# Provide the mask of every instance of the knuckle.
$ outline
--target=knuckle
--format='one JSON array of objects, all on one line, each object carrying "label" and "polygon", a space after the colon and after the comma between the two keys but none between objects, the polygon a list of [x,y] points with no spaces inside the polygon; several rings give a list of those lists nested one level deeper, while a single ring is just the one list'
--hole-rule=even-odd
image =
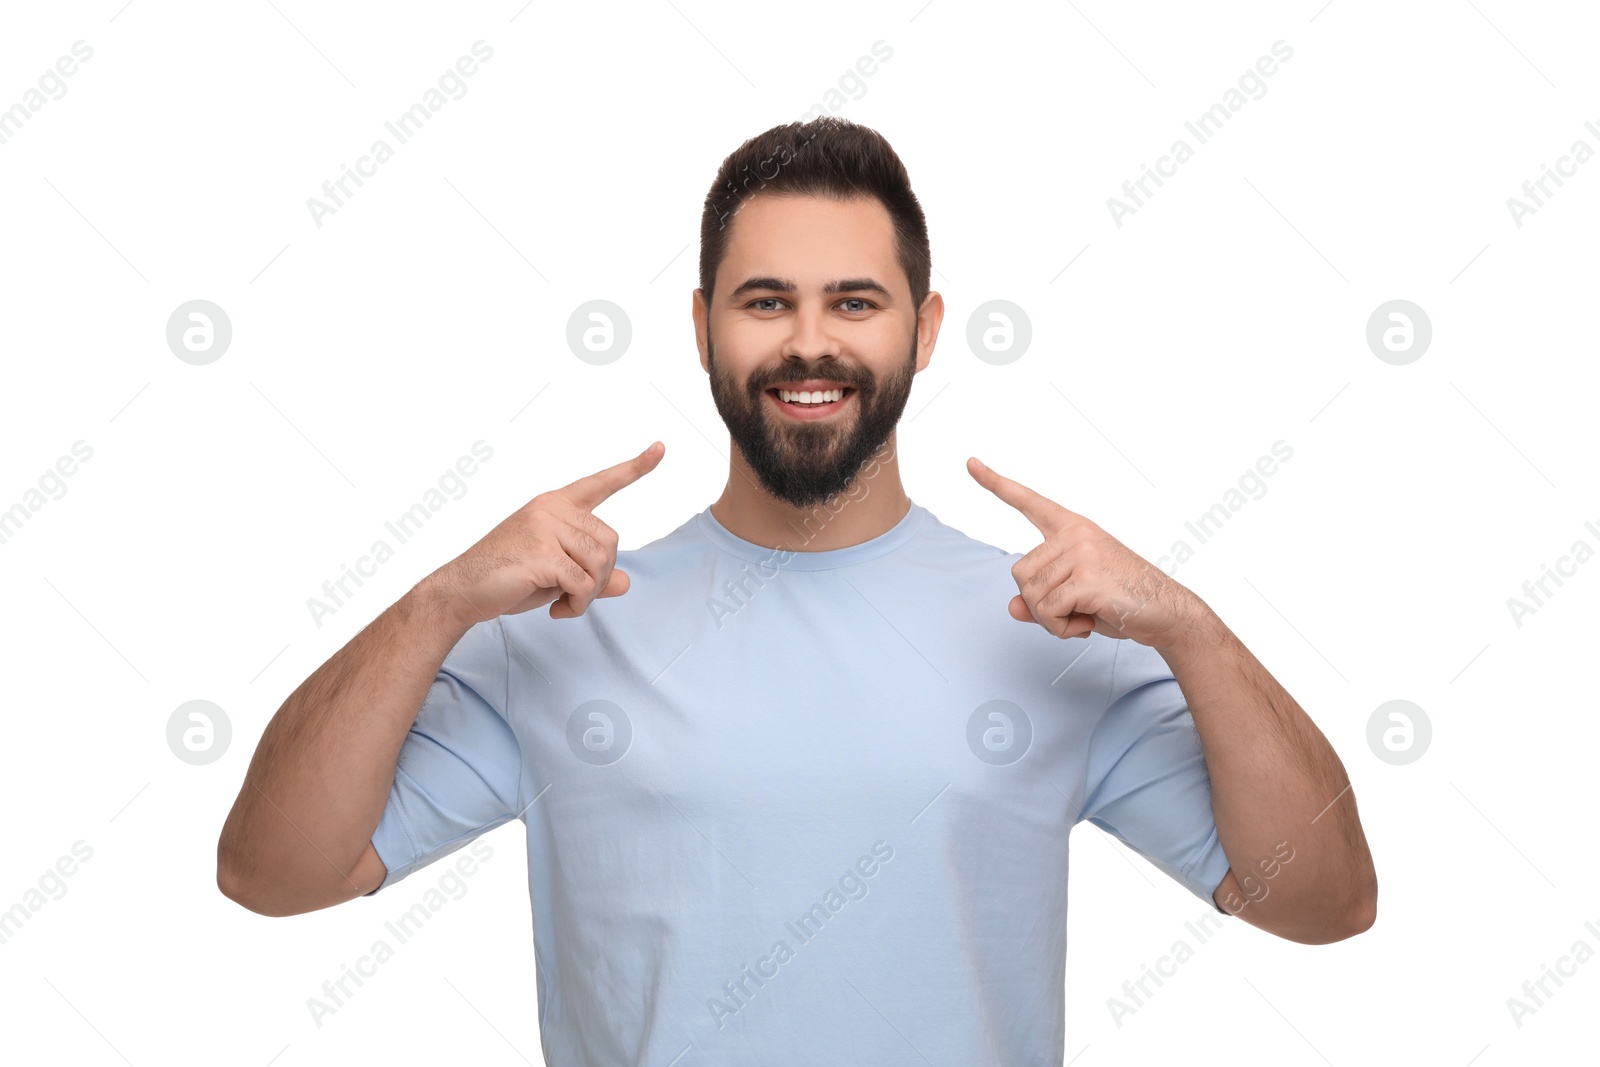
[{"label": "knuckle", "polygon": [[568,574],[583,588],[588,589],[594,585],[594,578],[582,567],[569,557],[563,554],[562,559]]},{"label": "knuckle", "polygon": [[606,546],[590,532],[586,530],[580,530],[578,540],[583,552],[588,555],[603,555],[606,551]]}]

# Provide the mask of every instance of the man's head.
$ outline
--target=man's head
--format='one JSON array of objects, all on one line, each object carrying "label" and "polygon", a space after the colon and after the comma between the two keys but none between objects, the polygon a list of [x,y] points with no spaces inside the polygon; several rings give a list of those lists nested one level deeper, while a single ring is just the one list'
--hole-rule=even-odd
[{"label": "man's head", "polygon": [[[747,141],[724,161],[703,207],[699,289],[695,293],[694,315],[702,365],[710,376],[714,400],[740,452],[768,492],[796,507],[811,507],[844,490],[864,463],[887,442],[907,403],[913,374],[927,365],[943,312],[940,296],[928,291],[930,260],[925,218],[900,160],[880,134],[842,119],[828,117],[776,127]],[[812,411],[781,400],[777,387],[820,387],[825,383],[844,388],[843,399]]]}]

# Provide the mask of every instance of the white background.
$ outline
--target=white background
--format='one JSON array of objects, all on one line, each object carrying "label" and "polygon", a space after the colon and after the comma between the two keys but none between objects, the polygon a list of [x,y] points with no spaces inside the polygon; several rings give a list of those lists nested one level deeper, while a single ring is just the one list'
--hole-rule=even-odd
[{"label": "white background", "polygon": [[[375,898],[284,920],[250,914],[215,889],[215,840],[261,731],[287,694],[384,607],[531,497],[665,441],[661,466],[599,510],[631,549],[670,531],[721,492],[729,444],[696,357],[689,314],[701,203],[720,160],[749,135],[803,116],[881,39],[894,54],[832,110],[883,131],[905,162],[927,214],[946,326],[899,429],[902,473],[911,498],[970,536],[1025,552],[1040,535],[964,472],[969,454],[1084,514],[1154,561],[1281,439],[1294,454],[1176,576],[1211,605],[1323,728],[1351,774],[1382,885],[1377,925],[1346,943],[1306,948],[1233,921],[1119,1027],[1106,1004],[1205,912],[1200,901],[1089,826],[1073,837],[1065,1058],[1074,1063],[1507,1064],[1590,1059],[1600,962],[1587,963],[1518,1027],[1506,1002],[1596,926],[1593,698],[1577,682],[1594,645],[1599,563],[1589,562],[1518,626],[1506,601],[1600,525],[1593,470],[1595,233],[1600,161],[1587,163],[1518,228],[1505,202],[1580,139],[1600,149],[1595,14],[1587,5],[1472,2],[1187,5],[895,3],[763,7],[684,0],[609,5],[228,3],[6,5],[0,36],[0,109],[17,103],[78,39],[94,54],[0,149],[0,334],[5,387],[0,509],[12,507],[81,439],[94,454],[0,549],[8,702],[0,797],[8,814],[0,909],[17,904],[79,839],[93,854],[0,950],[3,1046],[76,1063],[540,1062],[525,856],[516,823],[483,838],[495,849],[468,887],[320,1028],[305,1003],[445,873],[444,863]],[[431,523],[319,628],[305,605],[480,438],[495,452]],[[305,205],[482,38],[494,57],[320,229]],[[233,323],[231,348],[206,367],[180,362],[165,343],[168,315],[192,298],[217,302]],[[1365,343],[1367,317],[1389,299],[1413,300],[1432,319],[1432,346],[1408,366],[1381,362]],[[566,348],[567,316],[590,298],[625,308],[634,340],[621,360],[594,367]],[[222,758],[191,767],[167,748],[167,718],[188,699],[216,701],[234,727]],[[1034,336],[1022,359],[997,367],[966,346],[966,320],[991,298],[1025,308]],[[1367,719],[1391,698],[1424,708],[1434,739],[1416,762],[1391,766],[1367,746]],[[1184,131],[1281,39],[1294,54],[1207,144]],[[1197,153],[1119,229],[1105,202],[1182,136]]]}]

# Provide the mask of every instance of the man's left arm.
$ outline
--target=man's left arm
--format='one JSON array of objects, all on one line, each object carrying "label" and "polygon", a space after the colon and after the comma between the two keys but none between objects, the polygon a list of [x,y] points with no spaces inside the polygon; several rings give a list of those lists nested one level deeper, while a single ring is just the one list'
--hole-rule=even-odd
[{"label": "man's left arm", "polygon": [[1317,944],[1340,940],[1367,930],[1375,920],[1377,887],[1375,871],[1345,767],[1322,733],[1293,698],[1214,612],[1192,593],[1172,582],[1191,616],[1171,642],[1155,646],[1183,691],[1202,745],[1211,785],[1213,817],[1230,869],[1214,893],[1216,905],[1266,931],[1297,942]]},{"label": "man's left arm", "polygon": [[1037,623],[1064,640],[1095,633],[1148,646],[1160,653],[1185,697],[1204,753],[1217,836],[1231,867],[1212,895],[1217,906],[1283,938],[1305,943],[1334,942],[1369,929],[1376,915],[1377,879],[1347,774],[1325,737],[1295,701],[1199,597],[1137,555],[1090,520],[972,459],[967,470],[980,484],[1027,517],[1046,538],[1011,568],[1020,592],[1007,607],[1017,621]]}]

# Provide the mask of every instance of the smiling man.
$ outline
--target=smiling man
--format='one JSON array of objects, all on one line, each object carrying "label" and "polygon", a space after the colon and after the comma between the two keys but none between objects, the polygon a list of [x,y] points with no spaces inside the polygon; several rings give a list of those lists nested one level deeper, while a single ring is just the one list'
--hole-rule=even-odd
[{"label": "smiling man", "polygon": [[967,471],[997,504],[1017,508],[1042,535],[1026,555],[973,540],[909,499],[898,475],[896,431],[915,374],[929,364],[944,312],[930,289],[927,224],[899,158],[876,132],[833,117],[772,128],[726,158],[703,207],[700,282],[691,308],[700,357],[733,445],[722,495],[662,538],[628,551],[593,509],[659,464],[659,448],[537,497],[394,604],[291,694],[266,730],[219,843],[218,883],[229,897],[264,915],[303,913],[386,888],[511,820],[526,833],[541,1041],[551,1066],[895,1063],[1042,1065],[1062,1063],[1068,834],[1084,820],[1112,834],[1215,909],[1297,942],[1331,942],[1365,930],[1375,917],[1376,880],[1347,777],[1321,732],[1204,602],[1082,516],[970,459]]},{"label": "smiling man", "polygon": [[[893,525],[909,508],[889,445],[909,396],[913,375],[927,365],[942,317],[942,299],[937,293],[913,292],[897,259],[894,224],[883,203],[874,198],[840,200],[821,195],[769,192],[745,204],[736,215],[738,239],[730,241],[722,227],[702,235],[702,286],[694,294],[693,312],[702,365],[709,375],[713,398],[734,442],[730,483],[710,511],[725,527],[762,544],[784,542],[810,523],[806,549],[813,551],[856,543]],[[792,162],[788,189],[812,173]],[[880,452],[882,475],[862,469]]]}]

